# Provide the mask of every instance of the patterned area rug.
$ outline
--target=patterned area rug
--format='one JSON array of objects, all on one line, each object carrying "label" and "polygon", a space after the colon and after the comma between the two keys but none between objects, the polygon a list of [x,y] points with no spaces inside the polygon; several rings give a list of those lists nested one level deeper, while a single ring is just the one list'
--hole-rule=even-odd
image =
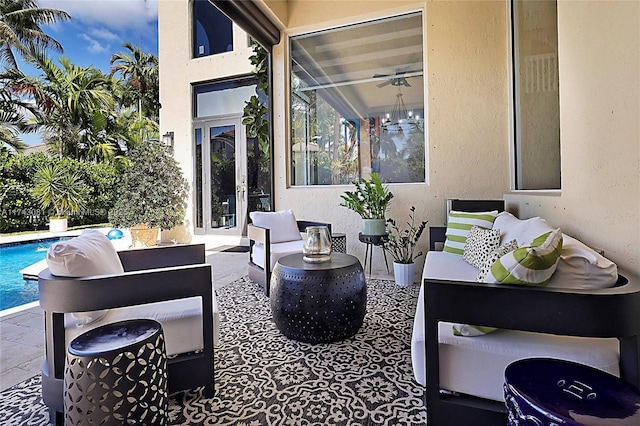
[{"label": "patterned area rug", "polygon": [[[411,365],[410,345],[414,314],[419,287],[400,288],[390,281],[369,280],[367,311],[362,328],[354,337],[340,342],[314,345],[293,341],[281,335],[272,321],[268,300],[249,279],[243,278],[216,291],[221,314],[221,342],[215,353],[215,398],[205,400],[199,390],[177,393],[171,396],[169,411],[169,425],[236,425],[240,426],[289,425],[426,425],[425,389],[414,380]],[[40,377],[36,376],[0,393],[0,425],[48,425],[48,415],[40,395]]]}]

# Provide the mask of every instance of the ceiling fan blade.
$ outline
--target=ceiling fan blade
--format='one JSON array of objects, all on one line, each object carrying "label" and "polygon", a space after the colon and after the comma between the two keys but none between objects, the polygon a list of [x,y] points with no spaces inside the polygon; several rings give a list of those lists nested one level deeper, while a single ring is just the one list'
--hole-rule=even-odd
[{"label": "ceiling fan blade", "polygon": [[379,88],[385,87],[386,86],[392,84],[392,80],[389,80],[385,81],[376,85]]}]

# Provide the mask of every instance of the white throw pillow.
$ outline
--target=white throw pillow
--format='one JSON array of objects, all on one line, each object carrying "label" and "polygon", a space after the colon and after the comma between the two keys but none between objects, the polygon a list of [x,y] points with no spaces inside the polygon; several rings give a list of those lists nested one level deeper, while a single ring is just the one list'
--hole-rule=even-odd
[{"label": "white throw pillow", "polygon": [[[120,274],[124,272],[121,262],[111,241],[103,234],[96,230],[85,230],[80,236],[54,244],[47,250],[46,261],[50,271],[54,276],[71,277],[81,277],[99,275]],[[98,320],[106,315],[107,310],[77,313],[72,314],[78,326],[86,325]]]},{"label": "white throw pillow", "polygon": [[289,209],[276,212],[251,212],[250,215],[253,225],[270,229],[270,243],[277,243],[290,241],[301,240],[302,238],[301,234],[298,228],[296,220],[292,210]]},{"label": "white throw pillow", "polygon": [[616,283],[618,278],[617,265],[578,240],[563,233],[563,247],[557,267],[556,271],[548,285],[549,287],[558,288],[585,289],[595,289],[613,287]]}]

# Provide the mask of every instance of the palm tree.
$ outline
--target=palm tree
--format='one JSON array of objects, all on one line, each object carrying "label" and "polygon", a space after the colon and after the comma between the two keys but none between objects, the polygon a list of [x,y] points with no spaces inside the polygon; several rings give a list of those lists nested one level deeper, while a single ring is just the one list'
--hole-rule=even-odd
[{"label": "palm tree", "polygon": [[3,87],[0,91],[0,149],[6,149],[7,146],[19,152],[25,149],[28,146],[20,139],[19,134],[24,133],[31,133],[36,131],[38,126],[28,121],[28,115],[37,116],[39,112],[34,104],[20,99],[14,96]]},{"label": "palm tree", "polygon": [[13,50],[15,49],[24,59],[28,58],[30,49],[42,52],[48,48],[60,52],[64,51],[60,43],[42,31],[41,25],[51,24],[72,18],[65,12],[60,10],[47,8],[39,8],[37,0],[0,0],[0,63],[4,63],[10,68],[17,68],[17,62]]},{"label": "palm tree", "polygon": [[[158,93],[158,60],[155,55],[144,53],[139,46],[133,46],[130,42],[126,42],[122,45],[129,51],[125,52],[114,53],[111,57],[111,75],[120,74],[120,79],[126,81],[127,85],[133,89],[138,111],[139,120],[144,116],[157,117],[159,108]],[[125,93],[125,104],[127,104],[126,95]]]},{"label": "palm tree", "polygon": [[35,77],[26,75],[17,69],[7,70],[0,78],[6,82],[16,95],[22,97],[26,96],[33,99],[42,112],[37,118],[37,123],[45,128],[44,140],[55,148],[60,158],[67,156],[79,159],[101,160],[109,158],[118,151],[117,143],[106,141],[113,146],[104,146],[108,117],[114,110],[114,100],[112,94],[112,88],[115,83],[111,77],[92,67],[80,67],[73,64],[65,57],[59,57],[60,67],[51,60],[37,54],[29,61],[42,71],[42,75]]}]

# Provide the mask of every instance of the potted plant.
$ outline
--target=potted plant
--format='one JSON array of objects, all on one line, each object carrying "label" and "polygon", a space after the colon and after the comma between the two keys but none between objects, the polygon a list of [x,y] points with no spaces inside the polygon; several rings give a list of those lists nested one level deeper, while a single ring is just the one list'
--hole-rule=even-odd
[{"label": "potted plant", "polygon": [[67,225],[68,215],[76,213],[86,205],[89,189],[78,175],[70,170],[60,163],[54,163],[45,165],[36,172],[32,192],[33,196],[37,198],[43,210],[52,209],[49,219],[49,228],[50,232],[63,232],[67,230]]},{"label": "potted plant", "polygon": [[383,185],[377,173],[372,173],[369,180],[362,178],[353,182],[355,186],[355,191],[346,191],[341,195],[342,201],[339,205],[354,211],[360,215],[362,219],[362,235],[386,235],[386,230],[385,215],[394,196],[389,190],[387,186]]},{"label": "potted plant", "polygon": [[170,229],[184,222],[185,217],[186,199],[188,185],[177,162],[171,155],[168,147],[158,141],[146,141],[135,147],[128,153],[127,157],[129,164],[125,169],[116,192],[117,196],[114,206],[109,213],[109,220],[116,227],[131,227],[133,247],[143,247],[157,245],[159,229]]},{"label": "potted plant", "polygon": [[396,221],[392,218],[387,219],[389,226],[389,233],[387,241],[384,244],[384,248],[393,258],[395,280],[397,285],[406,286],[412,284],[415,276],[415,259],[423,255],[422,251],[415,253],[417,244],[426,226],[427,221],[421,221],[416,227],[415,222],[415,206],[411,206],[409,217],[411,222],[407,222],[408,229],[402,229]]}]

